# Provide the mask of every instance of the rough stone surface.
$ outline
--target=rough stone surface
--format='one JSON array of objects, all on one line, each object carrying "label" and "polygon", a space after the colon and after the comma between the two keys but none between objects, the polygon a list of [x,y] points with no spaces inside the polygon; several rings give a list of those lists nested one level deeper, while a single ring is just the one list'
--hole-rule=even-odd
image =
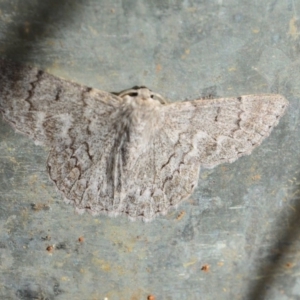
[{"label": "rough stone surface", "polygon": [[76,215],[71,206],[65,206],[48,177],[45,167],[48,149],[34,145],[30,139],[14,132],[10,126],[0,119],[0,299],[146,299],[148,294],[155,295],[157,299],[294,299],[300,296],[299,265],[300,234],[299,193],[300,171],[298,158],[300,151],[299,105],[300,85],[299,45],[300,41],[299,2],[265,0],[260,2],[238,1],[113,1],[33,1],[2,0],[0,4],[0,56],[32,65],[61,77],[106,91],[119,91],[135,85],[144,85],[172,100],[195,99],[200,96],[229,97],[246,94],[279,93],[288,99],[290,106],[278,125],[267,140],[249,156],[201,173],[197,188],[191,198],[177,210],[150,223],[132,222],[124,217],[113,219],[104,216]]}]

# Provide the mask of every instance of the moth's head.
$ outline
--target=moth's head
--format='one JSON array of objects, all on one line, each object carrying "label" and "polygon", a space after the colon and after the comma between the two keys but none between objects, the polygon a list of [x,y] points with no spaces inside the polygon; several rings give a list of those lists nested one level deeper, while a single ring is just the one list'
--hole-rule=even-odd
[{"label": "moth's head", "polygon": [[166,104],[168,103],[166,99],[165,99],[160,95],[151,91],[151,90],[143,86],[138,87],[138,86],[133,87],[133,88],[126,90],[123,91],[118,94],[119,97],[124,98],[127,96],[134,98],[139,98],[139,99],[147,101],[152,99],[158,101],[162,104]]}]

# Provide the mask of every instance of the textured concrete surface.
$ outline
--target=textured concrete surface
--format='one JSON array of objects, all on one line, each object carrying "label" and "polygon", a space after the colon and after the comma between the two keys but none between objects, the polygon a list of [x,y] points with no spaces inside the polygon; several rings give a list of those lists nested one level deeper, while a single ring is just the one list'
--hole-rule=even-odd
[{"label": "textured concrete surface", "polygon": [[158,299],[262,299],[283,300],[300,298],[300,199],[300,130],[299,126],[300,110],[299,102],[300,96],[300,2],[293,0],[282,1],[214,0],[195,1],[161,0],[146,1],[130,0],[117,1],[93,0],[44,1],[30,0],[0,0],[0,55],[37,66],[58,76],[108,91],[118,91],[137,85],[144,85],[174,101],[194,98],[210,94],[217,97],[270,92],[278,92],[286,96],[290,103],[289,109],[269,138],[249,156],[211,170],[202,170],[198,187],[191,199],[174,211],[149,223],[131,222],[124,217],[114,219],[75,214],[72,207],[64,204],[48,178],[45,166],[48,149],[36,146],[28,138],[16,133],[0,117],[0,299],[147,299],[147,295],[153,295]]}]

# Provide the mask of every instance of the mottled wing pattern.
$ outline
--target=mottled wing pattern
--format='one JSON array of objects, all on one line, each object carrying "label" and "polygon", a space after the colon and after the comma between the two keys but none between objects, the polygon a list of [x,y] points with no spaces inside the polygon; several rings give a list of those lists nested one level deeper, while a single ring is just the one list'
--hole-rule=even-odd
[{"label": "mottled wing pattern", "polygon": [[[131,219],[140,218],[145,221],[149,221],[159,214],[166,214],[168,210],[189,197],[192,193],[197,184],[200,167],[200,163],[197,159],[197,150],[193,148],[192,143],[181,143],[179,139],[175,140],[170,134],[170,129],[167,120],[156,134],[155,138],[151,141],[147,150],[136,162],[132,176],[124,178],[126,182],[127,190],[126,196],[123,202],[122,211],[126,213]],[[183,136],[183,131],[180,136]]]},{"label": "mottled wing pattern", "polygon": [[[19,131],[28,135],[38,143],[46,145],[51,148],[47,164],[50,176],[58,188],[64,194],[65,199],[77,205],[82,202],[84,192],[87,200],[93,199],[93,203],[100,197],[105,202],[109,199],[112,203],[114,189],[112,175],[115,159],[114,155],[118,156],[118,143],[122,142],[122,137],[118,134],[125,131],[126,137],[126,126],[120,120],[127,112],[127,108],[122,99],[109,93],[93,89],[58,78],[32,67],[22,65],[6,60],[0,60],[0,109],[5,119]],[[99,190],[100,185],[107,194],[103,195],[95,192],[95,186]],[[92,209],[87,202],[86,209]]]},{"label": "mottled wing pattern", "polygon": [[275,94],[263,94],[261,95],[246,95],[234,98],[224,98],[209,100],[201,100],[189,101],[171,104],[166,108],[168,116],[168,135],[173,139],[181,143],[188,143],[192,145],[193,149],[197,149],[197,159],[203,167],[211,168],[221,163],[232,162],[244,155],[250,154],[255,147],[261,144],[264,139],[269,136],[273,128],[277,125],[289,102],[283,96]]},{"label": "mottled wing pattern", "polygon": [[61,144],[66,145],[75,145],[82,142],[89,136],[94,134],[93,129],[95,125],[102,122],[104,133],[111,113],[121,105],[121,99],[109,93],[93,89],[65,80],[56,77],[32,67],[23,65],[7,60],[0,60],[0,110],[3,114],[4,118],[19,131],[28,135],[38,143],[50,146]]},{"label": "mottled wing pattern", "polygon": [[150,220],[157,214],[166,213],[168,209],[175,206],[191,195],[198,181],[200,166],[211,168],[221,163],[232,162],[242,156],[247,155],[267,137],[284,112],[288,103],[286,99],[279,95],[250,95],[236,98],[231,98],[207,100],[198,100],[175,103],[161,107],[160,113],[163,117],[162,125],[149,147],[146,154],[138,159],[132,178],[126,179],[127,191],[126,201],[122,210],[134,218],[141,217],[145,220]]}]

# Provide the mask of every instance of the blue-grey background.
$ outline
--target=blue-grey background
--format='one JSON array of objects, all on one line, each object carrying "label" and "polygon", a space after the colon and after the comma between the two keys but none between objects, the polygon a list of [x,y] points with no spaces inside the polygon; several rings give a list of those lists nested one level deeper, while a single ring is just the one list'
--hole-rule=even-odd
[{"label": "blue-grey background", "polygon": [[[77,215],[71,206],[66,205],[48,177],[46,170],[47,148],[36,146],[28,138],[17,133],[0,118],[0,299],[74,299],[107,300],[122,299],[139,300],[153,294],[157,300],[202,299],[268,299],[277,300],[300,299],[300,130],[299,126],[300,72],[300,2],[296,0],[277,1],[217,0],[64,0],[43,1],[33,0],[0,0],[0,57],[6,57],[35,66],[61,77],[107,91],[119,91],[137,85],[145,85],[173,101],[177,101],[211,95],[217,97],[274,92],[283,94],[290,102],[288,110],[268,139],[249,156],[240,159],[232,164],[224,164],[212,170],[201,170],[198,187],[193,196],[176,210],[149,223],[132,222],[123,217],[113,219],[103,216]],[[200,270],[206,265],[210,266],[208,271]],[[46,251],[48,246],[53,246],[53,251]]]}]

